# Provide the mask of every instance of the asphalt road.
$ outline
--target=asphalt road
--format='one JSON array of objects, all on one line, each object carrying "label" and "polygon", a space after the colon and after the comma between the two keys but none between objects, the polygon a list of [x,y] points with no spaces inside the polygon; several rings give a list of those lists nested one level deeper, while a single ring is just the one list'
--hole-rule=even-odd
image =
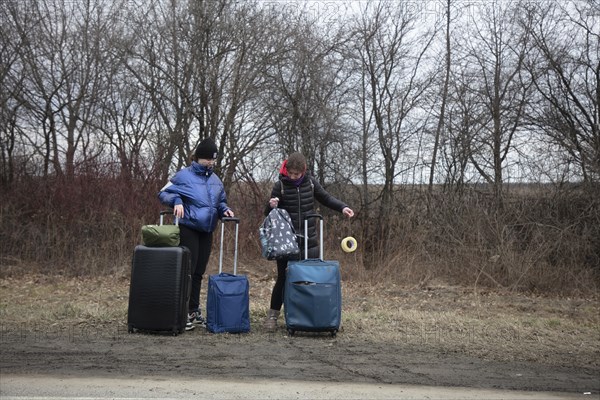
[{"label": "asphalt road", "polygon": [[599,394],[575,393],[537,392],[451,387],[435,387],[408,385],[383,384],[310,382],[306,381],[257,380],[180,379],[155,377],[139,378],[95,378],[40,375],[14,375],[3,373],[0,377],[0,396],[1,400],[32,399],[36,400],[49,399],[178,399],[292,399],[339,400],[368,399],[372,400],[405,399],[453,399],[524,400],[599,399]]}]

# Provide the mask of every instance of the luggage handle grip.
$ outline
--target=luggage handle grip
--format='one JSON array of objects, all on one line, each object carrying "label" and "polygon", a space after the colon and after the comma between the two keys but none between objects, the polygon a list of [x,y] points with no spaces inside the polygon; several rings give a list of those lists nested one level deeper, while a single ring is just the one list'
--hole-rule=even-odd
[{"label": "luggage handle grip", "polygon": [[[164,225],[163,224],[164,215],[174,215],[174,211],[172,210],[161,210],[160,213],[160,225]],[[177,225],[179,225],[179,218],[175,216],[174,224]]]},{"label": "luggage handle grip", "polygon": [[235,217],[222,217],[220,244],[219,261],[219,274],[221,274],[223,270],[223,246],[224,238],[225,222],[235,222],[235,241],[234,248],[233,275],[237,275],[237,269],[238,247],[238,235],[239,225],[240,219]]},{"label": "luggage handle grip", "polygon": [[319,256],[320,260],[324,260],[323,247],[324,247],[323,242],[323,217],[321,214],[313,213],[308,214],[304,215],[304,230],[305,234],[304,237],[305,259],[308,259],[308,237],[309,239],[308,230],[308,219],[315,218],[319,219],[320,225],[319,239],[320,241],[319,252]]},{"label": "luggage handle grip", "polygon": [[321,214],[315,213],[305,214],[304,219],[307,220],[313,218],[317,218],[321,220],[323,220],[323,216]]}]

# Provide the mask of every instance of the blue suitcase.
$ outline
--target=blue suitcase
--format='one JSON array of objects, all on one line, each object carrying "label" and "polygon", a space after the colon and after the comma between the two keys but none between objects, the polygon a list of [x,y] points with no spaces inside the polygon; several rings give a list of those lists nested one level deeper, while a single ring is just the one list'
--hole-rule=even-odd
[{"label": "blue suitcase", "polygon": [[[320,223],[320,259],[307,259],[299,261],[290,261],[287,268],[284,292],[284,306],[286,325],[289,334],[293,336],[296,331],[319,332],[330,332],[334,338],[340,328],[342,303],[341,294],[341,278],[339,261],[323,260],[323,219],[321,215],[313,214],[305,216],[305,238],[308,238],[308,218],[318,218]],[[308,257],[308,240],[305,240],[305,257]]]},{"label": "blue suitcase", "polygon": [[[249,281],[245,275],[236,275],[237,271],[238,238],[239,218],[222,218],[219,264],[219,275],[209,275],[208,285],[207,304],[207,330],[213,333],[242,333],[250,331],[249,303]],[[235,222],[234,264],[233,274],[223,273],[223,247],[225,224],[228,221]]]}]

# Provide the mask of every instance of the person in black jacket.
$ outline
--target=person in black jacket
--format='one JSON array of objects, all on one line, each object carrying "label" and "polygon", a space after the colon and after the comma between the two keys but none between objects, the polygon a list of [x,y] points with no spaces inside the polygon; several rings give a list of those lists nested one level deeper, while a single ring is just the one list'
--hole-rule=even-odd
[{"label": "person in black jacket", "polygon": [[[304,216],[315,212],[315,200],[327,207],[340,212],[350,218],[354,216],[354,211],[344,203],[331,195],[306,171],[306,159],[300,152],[293,152],[282,164],[279,175],[279,179],[272,188],[270,199],[265,209],[265,217],[274,208],[278,207],[284,209],[289,213],[296,231],[300,235],[299,246],[302,253],[296,258],[290,258],[289,260],[305,259],[304,248]],[[267,330],[274,331],[277,327],[277,322],[283,302],[283,295],[288,259],[277,260],[277,278],[271,296],[270,307],[264,325]],[[319,258],[319,244],[316,229],[316,221],[312,218],[308,223],[308,258]]]}]

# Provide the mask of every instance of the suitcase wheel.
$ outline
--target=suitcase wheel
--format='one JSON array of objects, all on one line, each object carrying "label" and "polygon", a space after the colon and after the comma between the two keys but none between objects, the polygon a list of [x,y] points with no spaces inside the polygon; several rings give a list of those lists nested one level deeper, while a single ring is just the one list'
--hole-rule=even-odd
[{"label": "suitcase wheel", "polygon": [[331,333],[331,337],[334,338],[336,337],[338,331],[336,330],[332,330]]},{"label": "suitcase wheel", "polygon": [[292,329],[288,329],[288,332],[289,336],[294,336],[295,332],[296,331]]},{"label": "suitcase wheel", "polygon": [[134,333],[134,329],[133,325],[129,324],[128,327],[128,333]]}]

